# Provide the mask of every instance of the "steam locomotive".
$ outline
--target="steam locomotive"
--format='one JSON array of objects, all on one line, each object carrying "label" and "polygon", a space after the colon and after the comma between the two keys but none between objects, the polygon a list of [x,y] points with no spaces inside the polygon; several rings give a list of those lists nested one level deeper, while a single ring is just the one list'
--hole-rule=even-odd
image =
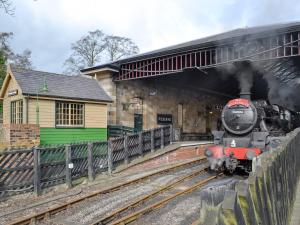
[{"label": "steam locomotive", "polygon": [[297,113],[277,105],[273,105],[265,100],[250,101],[250,94],[246,93],[239,98],[230,100],[224,107],[221,115],[222,125],[222,129],[217,131],[213,131],[214,141],[214,145],[206,148],[205,154],[210,164],[210,168],[213,170],[220,170],[232,173],[237,169],[240,169],[248,173],[252,170],[252,159],[280,143],[285,134],[299,126],[299,117]]}]

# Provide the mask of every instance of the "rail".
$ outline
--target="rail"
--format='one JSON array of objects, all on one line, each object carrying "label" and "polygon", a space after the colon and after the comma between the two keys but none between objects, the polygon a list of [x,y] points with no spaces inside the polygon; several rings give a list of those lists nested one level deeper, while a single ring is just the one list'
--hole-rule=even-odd
[{"label": "rail", "polygon": [[[75,199],[69,201],[53,207],[48,207],[48,209],[41,212],[35,213],[26,217],[20,218],[16,220],[9,223],[8,225],[27,225],[35,223],[49,218],[53,215],[64,210],[68,209],[74,205],[100,195],[103,194],[111,193],[127,186],[135,184],[146,180],[152,177],[177,170],[181,168],[190,166],[196,164],[202,163],[206,163],[206,159],[205,158],[201,159],[198,159],[187,162],[181,163],[165,169],[154,172],[149,174],[117,185],[106,189],[101,190],[91,193],[89,193],[79,198]],[[184,179],[189,179],[186,175]],[[197,173],[201,173],[202,170]]]},{"label": "rail", "polygon": [[[184,190],[178,192],[155,203],[142,209],[138,211],[128,215],[113,222],[109,224],[112,225],[122,224],[122,225],[130,223],[136,220],[143,215],[159,208],[166,204],[172,200],[180,196],[184,195],[193,191],[203,186],[209,182],[210,181],[217,178],[219,176],[217,175],[213,175],[215,176],[210,176],[210,177],[200,181],[193,185],[184,189]],[[98,225],[103,224],[100,222],[96,222],[98,223],[93,223],[93,225]]]}]

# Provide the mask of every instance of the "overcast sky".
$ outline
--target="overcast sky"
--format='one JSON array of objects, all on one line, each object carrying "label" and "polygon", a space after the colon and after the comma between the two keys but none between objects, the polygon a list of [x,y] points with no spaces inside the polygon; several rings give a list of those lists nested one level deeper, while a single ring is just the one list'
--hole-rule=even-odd
[{"label": "overcast sky", "polygon": [[32,60],[36,69],[59,73],[63,71],[62,65],[64,61],[70,54],[70,45],[88,32],[99,29],[108,34],[129,37],[139,46],[141,52],[152,50],[218,33],[228,30],[242,27],[294,21],[300,21],[300,0],[187,0],[80,0],[12,0],[16,8],[15,16],[9,16],[0,10],[0,32],[14,32],[14,39],[10,41],[14,52],[21,52],[27,48],[32,50]]}]

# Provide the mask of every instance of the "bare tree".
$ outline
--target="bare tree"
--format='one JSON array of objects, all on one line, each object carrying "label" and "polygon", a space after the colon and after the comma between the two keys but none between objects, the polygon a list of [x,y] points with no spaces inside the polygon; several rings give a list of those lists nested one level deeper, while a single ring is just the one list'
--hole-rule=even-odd
[{"label": "bare tree", "polygon": [[130,39],[128,38],[110,35],[109,36],[105,35],[102,31],[96,30],[88,33],[88,35],[83,37],[79,40],[71,45],[72,54],[64,63],[65,70],[64,73],[68,75],[75,75],[80,73],[80,70],[88,67],[92,67],[102,62],[103,58],[106,61],[114,61],[126,56],[138,53],[139,49],[137,45]]},{"label": "bare tree", "polygon": [[2,86],[2,84],[6,75],[6,66],[8,58],[10,58],[13,54],[13,53],[9,45],[9,39],[11,39],[13,35],[14,34],[10,33],[0,32],[0,89]]},{"label": "bare tree", "polygon": [[110,61],[114,61],[130,55],[137,54],[139,51],[139,49],[137,45],[130,39],[129,38],[116,36],[110,35],[105,38],[106,46],[106,51],[108,55]]},{"label": "bare tree", "polygon": [[87,36],[82,37],[81,39],[71,45],[72,55],[65,61],[64,65],[67,69],[63,72],[71,75],[75,74],[78,74],[80,70],[86,67],[91,67],[98,63],[102,62],[101,61],[102,54],[105,49],[105,35],[102,31],[98,30],[94,30],[96,31],[90,31]]},{"label": "bare tree", "polygon": [[31,51],[27,49],[22,52],[24,53],[20,54],[15,54],[11,48],[9,42],[12,37],[13,37],[13,33],[10,33],[0,32],[0,68],[0,74],[5,74],[6,72],[6,67],[7,63],[10,63],[19,67],[30,69],[32,69],[33,68],[31,60]]},{"label": "bare tree", "polygon": [[23,68],[28,69],[33,69],[32,63],[31,60],[31,50],[27,49],[25,50],[24,50],[22,54],[14,54],[13,58],[10,60],[13,65]]},{"label": "bare tree", "polygon": [[13,5],[11,0],[0,0],[0,8],[4,9],[5,13],[9,14],[10,15],[14,15],[15,11],[15,7]]},{"label": "bare tree", "polygon": [[6,75],[6,58],[5,58],[3,53],[0,49],[0,88],[1,88]]},{"label": "bare tree", "polygon": [[12,58],[13,52],[10,47],[9,44],[9,40],[13,37],[13,33],[12,32],[6,33],[8,32],[0,32],[0,50],[5,58],[10,58],[11,56]]}]

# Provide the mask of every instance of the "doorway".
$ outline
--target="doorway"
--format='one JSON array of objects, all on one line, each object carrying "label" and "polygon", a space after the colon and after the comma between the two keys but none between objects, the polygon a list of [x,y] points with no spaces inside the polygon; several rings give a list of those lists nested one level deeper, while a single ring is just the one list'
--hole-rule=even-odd
[{"label": "doorway", "polygon": [[143,130],[143,115],[141,114],[135,113],[134,116],[134,128],[135,132],[139,132]]}]

